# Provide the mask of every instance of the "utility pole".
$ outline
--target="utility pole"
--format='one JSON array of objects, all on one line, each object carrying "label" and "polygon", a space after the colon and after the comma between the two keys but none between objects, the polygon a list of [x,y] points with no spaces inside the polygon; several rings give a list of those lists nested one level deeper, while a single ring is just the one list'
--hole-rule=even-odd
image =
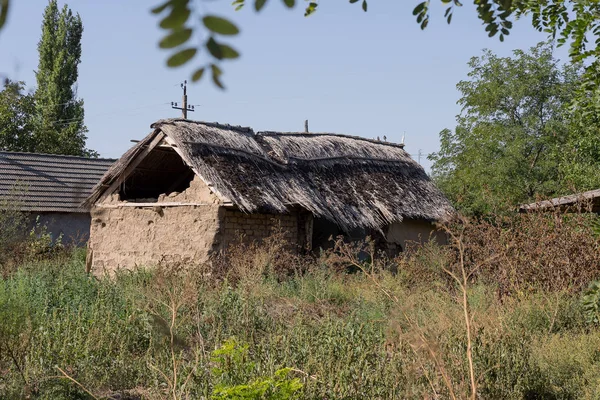
[{"label": "utility pole", "polygon": [[305,133],[309,133],[308,123],[308,119],[306,120],[305,121],[304,125],[305,129]]},{"label": "utility pole", "polygon": [[171,105],[173,109],[177,109],[182,110],[182,117],[183,119],[187,119],[187,112],[189,111],[194,112],[194,106],[188,106],[187,99],[187,80],[186,80],[180,85],[183,90],[182,103],[182,107],[178,107],[178,103],[176,102],[172,102]]},{"label": "utility pole", "polygon": [[421,156],[423,155],[422,153],[422,149],[419,149],[418,152],[418,163],[421,164]]}]

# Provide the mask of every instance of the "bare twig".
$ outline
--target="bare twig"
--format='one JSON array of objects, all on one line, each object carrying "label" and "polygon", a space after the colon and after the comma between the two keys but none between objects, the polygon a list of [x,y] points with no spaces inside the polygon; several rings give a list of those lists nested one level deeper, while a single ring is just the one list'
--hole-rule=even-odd
[{"label": "bare twig", "polygon": [[100,397],[96,396],[89,390],[84,386],[76,380],[70,376],[63,370],[60,367],[56,366],[57,369],[63,374],[64,378],[65,378],[71,381],[81,388],[83,390],[94,399],[96,400],[100,400]]}]

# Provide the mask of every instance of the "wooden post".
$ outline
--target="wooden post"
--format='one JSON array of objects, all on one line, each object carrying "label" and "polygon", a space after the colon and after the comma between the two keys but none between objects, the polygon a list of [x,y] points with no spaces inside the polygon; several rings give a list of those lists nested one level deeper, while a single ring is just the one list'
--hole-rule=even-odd
[{"label": "wooden post", "polygon": [[93,259],[93,250],[91,246],[90,245],[89,239],[88,238],[88,243],[87,250],[85,266],[86,268],[86,273],[88,274],[92,271]]},{"label": "wooden post", "polygon": [[182,115],[184,119],[187,119],[187,81],[185,81],[185,83],[183,87],[183,96],[182,100],[183,102],[182,111]]},{"label": "wooden post", "polygon": [[178,107],[178,103],[174,102],[170,103],[173,109],[178,109],[182,111],[182,117],[183,119],[187,119],[187,115],[188,111],[195,111],[194,109],[194,105],[188,107],[187,96],[187,80],[185,80],[182,84],[181,82],[181,87],[183,90],[182,103],[183,101],[182,107]]},{"label": "wooden post", "polygon": [[305,121],[304,125],[305,127],[305,133],[309,133],[308,123],[308,119],[306,120]]}]

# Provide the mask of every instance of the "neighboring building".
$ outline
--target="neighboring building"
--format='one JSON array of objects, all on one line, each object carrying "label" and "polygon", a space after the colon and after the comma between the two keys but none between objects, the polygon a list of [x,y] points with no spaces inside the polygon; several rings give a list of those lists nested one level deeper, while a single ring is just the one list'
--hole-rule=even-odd
[{"label": "neighboring building", "polygon": [[202,263],[241,238],[260,241],[278,229],[284,232],[289,243],[298,249],[316,249],[330,245],[329,237],[341,234],[353,239],[375,233],[387,251],[401,251],[409,240],[427,240],[434,229],[432,222],[446,219],[453,211],[448,201],[434,185],[424,171],[403,149],[402,145],[343,135],[312,133],[253,132],[250,128],[175,119],[159,121],[152,125],[153,132],[133,147],[107,172],[86,202],[93,209],[88,266],[96,272],[138,265],[151,265],[164,261]]},{"label": "neighboring building", "polygon": [[563,211],[578,211],[600,213],[600,189],[597,189],[589,191],[575,194],[532,203],[519,206],[519,212],[530,212],[545,211],[559,209]]},{"label": "neighboring building", "polygon": [[9,152],[0,152],[0,206],[14,207],[29,214],[32,226],[39,216],[39,223],[45,226],[54,239],[62,235],[63,244],[85,245],[89,236],[90,217],[89,210],[80,205],[90,194],[93,187],[105,173],[115,160],[44,154]]}]

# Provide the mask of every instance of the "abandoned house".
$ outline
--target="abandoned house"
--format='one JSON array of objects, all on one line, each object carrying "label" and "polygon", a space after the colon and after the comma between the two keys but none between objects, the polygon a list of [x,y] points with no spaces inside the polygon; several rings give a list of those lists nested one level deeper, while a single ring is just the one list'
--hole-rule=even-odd
[{"label": "abandoned house", "polygon": [[89,209],[82,208],[81,204],[91,193],[92,188],[106,172],[115,160],[57,155],[11,152],[0,151],[0,208],[11,207],[28,214],[30,229],[36,223],[46,227],[48,233],[55,239],[61,237],[63,244],[84,245],[89,237],[90,221]]},{"label": "abandoned house", "polygon": [[261,240],[279,229],[294,248],[308,250],[328,246],[330,237],[342,234],[351,239],[378,233],[388,251],[401,251],[410,240],[428,240],[434,229],[432,223],[446,218],[454,211],[448,201],[434,185],[421,167],[403,150],[403,145],[338,134],[258,132],[248,128],[178,119],[156,121],[151,133],[125,153],[104,176],[86,201],[92,212],[91,234],[88,249],[88,267],[95,272],[166,262],[204,262],[237,240]]}]

